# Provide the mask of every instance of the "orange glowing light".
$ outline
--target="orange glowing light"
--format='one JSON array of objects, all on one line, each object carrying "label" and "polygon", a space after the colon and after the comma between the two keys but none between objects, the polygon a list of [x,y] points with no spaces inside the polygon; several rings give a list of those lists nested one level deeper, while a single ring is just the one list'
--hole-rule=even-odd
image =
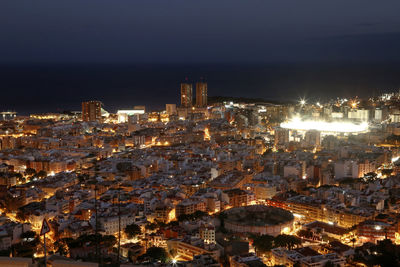
[{"label": "orange glowing light", "polygon": [[210,140],[210,136],[209,129],[207,128],[205,128],[204,133],[204,140]]}]

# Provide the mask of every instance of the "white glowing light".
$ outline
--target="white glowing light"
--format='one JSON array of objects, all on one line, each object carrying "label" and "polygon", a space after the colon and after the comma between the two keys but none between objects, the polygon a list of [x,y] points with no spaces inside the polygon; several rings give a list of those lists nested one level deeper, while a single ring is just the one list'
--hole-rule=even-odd
[{"label": "white glowing light", "polygon": [[375,229],[379,231],[380,229],[381,231],[381,226],[377,225],[376,227],[375,225]]},{"label": "white glowing light", "polygon": [[394,157],[391,159],[392,163],[393,163],[400,159],[400,157],[398,156],[396,157]]},{"label": "white glowing light", "polygon": [[118,121],[119,123],[123,123],[128,122],[129,115],[130,116],[137,115],[146,113],[144,109],[135,109],[133,110],[118,110],[117,113],[118,117]]},{"label": "white glowing light", "polygon": [[356,124],[351,122],[331,122],[311,120],[304,120],[304,121],[297,117],[293,117],[290,121],[282,123],[279,125],[283,128],[301,130],[315,130],[323,132],[341,132],[345,133],[358,132],[364,132],[368,130],[368,123],[366,122],[360,124]]},{"label": "white glowing light", "polygon": [[172,259],[172,263],[175,264],[177,263],[177,260],[176,259]]}]

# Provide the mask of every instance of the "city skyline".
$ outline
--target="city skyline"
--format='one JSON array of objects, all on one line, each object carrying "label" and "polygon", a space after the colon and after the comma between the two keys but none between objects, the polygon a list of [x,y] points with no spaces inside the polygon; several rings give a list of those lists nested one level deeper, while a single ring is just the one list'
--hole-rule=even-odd
[{"label": "city skyline", "polygon": [[138,267],[400,267],[400,52],[400,0],[351,0],[219,0],[133,0],[60,1],[48,0],[3,0],[0,8],[0,267]]}]

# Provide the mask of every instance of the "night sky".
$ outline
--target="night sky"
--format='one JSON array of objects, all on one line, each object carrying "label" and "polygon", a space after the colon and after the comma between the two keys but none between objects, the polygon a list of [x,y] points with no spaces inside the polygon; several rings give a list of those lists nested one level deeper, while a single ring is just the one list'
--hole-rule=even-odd
[{"label": "night sky", "polygon": [[[277,88],[286,89],[295,97],[306,93],[316,95],[338,91],[346,94],[353,90],[357,93],[386,90],[400,86],[400,73],[396,63],[400,61],[400,0],[338,0],[332,1],[310,0],[258,0],[203,0],[199,1],[177,0],[76,0],[61,1],[47,0],[3,0],[0,4],[0,85],[3,95],[0,101],[0,109],[28,109],[44,111],[44,104],[49,109],[78,108],[82,99],[99,98],[113,109],[139,104],[154,106],[170,101],[177,101],[179,82],[187,75],[195,80],[202,76],[207,76],[211,95],[240,95],[244,89],[249,96],[276,98],[283,97],[275,94]],[[102,65],[101,71],[93,64],[107,64],[108,68]],[[70,67],[57,69],[53,66],[66,65]],[[150,90],[159,98],[153,101]],[[28,100],[20,100],[22,95]]]}]

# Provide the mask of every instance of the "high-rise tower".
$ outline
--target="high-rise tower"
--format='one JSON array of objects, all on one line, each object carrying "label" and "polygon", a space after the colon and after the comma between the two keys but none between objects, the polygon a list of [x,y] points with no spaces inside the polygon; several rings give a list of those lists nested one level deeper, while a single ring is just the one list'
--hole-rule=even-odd
[{"label": "high-rise tower", "polygon": [[85,102],[82,102],[82,120],[85,121],[101,121],[101,109],[102,103],[99,101],[89,101]]},{"label": "high-rise tower", "polygon": [[196,107],[207,107],[207,83],[205,82],[197,82],[196,85]]},{"label": "high-rise tower", "polygon": [[188,82],[183,82],[185,83],[181,83],[181,107],[188,108],[192,107],[192,84]]}]

